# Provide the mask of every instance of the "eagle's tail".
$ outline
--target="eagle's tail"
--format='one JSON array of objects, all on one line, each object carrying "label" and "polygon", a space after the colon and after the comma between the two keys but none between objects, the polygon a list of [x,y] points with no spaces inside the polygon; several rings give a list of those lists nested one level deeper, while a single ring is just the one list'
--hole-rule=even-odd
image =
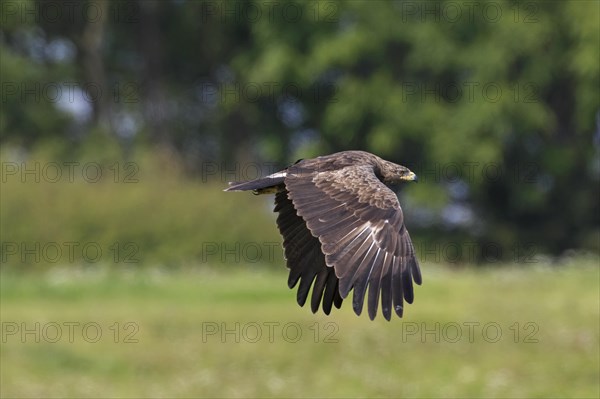
[{"label": "eagle's tail", "polygon": [[287,172],[279,172],[274,174],[261,178],[254,180],[243,182],[229,182],[229,187],[223,191],[247,191],[252,190],[256,194],[274,193],[278,191],[280,186],[284,181]]}]

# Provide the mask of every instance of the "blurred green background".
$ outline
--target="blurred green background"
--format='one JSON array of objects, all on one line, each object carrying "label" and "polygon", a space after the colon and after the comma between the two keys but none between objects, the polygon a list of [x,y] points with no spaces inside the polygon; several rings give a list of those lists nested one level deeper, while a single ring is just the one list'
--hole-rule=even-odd
[{"label": "blurred green background", "polygon": [[[6,1],[0,2],[0,133],[1,397],[598,397],[600,393],[600,282],[600,3],[596,1],[282,1]],[[419,176],[421,182],[400,187],[399,195],[425,280],[401,321],[355,317],[348,305],[328,316],[298,307],[286,283],[286,270],[270,198],[222,192],[228,181],[250,179],[274,172],[297,160],[348,149],[363,149],[407,166]]]}]

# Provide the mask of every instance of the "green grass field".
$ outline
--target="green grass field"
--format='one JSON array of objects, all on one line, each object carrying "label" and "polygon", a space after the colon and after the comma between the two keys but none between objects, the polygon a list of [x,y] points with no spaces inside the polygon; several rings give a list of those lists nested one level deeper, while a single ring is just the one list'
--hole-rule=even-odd
[{"label": "green grass field", "polygon": [[296,306],[294,293],[286,287],[286,270],[275,271],[255,265],[233,269],[202,268],[168,273],[158,270],[54,269],[45,273],[20,275],[4,271],[1,281],[2,348],[1,353],[1,397],[11,397],[473,397],[599,397],[599,273],[597,258],[562,267],[516,267],[452,270],[441,266],[423,265],[424,285],[416,290],[416,302],[405,311],[405,318],[386,322],[380,315],[371,323],[366,314],[356,318],[348,302],[328,316]]}]

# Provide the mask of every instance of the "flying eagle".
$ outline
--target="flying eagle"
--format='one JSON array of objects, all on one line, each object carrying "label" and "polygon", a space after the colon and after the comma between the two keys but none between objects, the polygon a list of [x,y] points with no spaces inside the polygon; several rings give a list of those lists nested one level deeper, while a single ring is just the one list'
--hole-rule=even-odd
[{"label": "flying eagle", "polygon": [[390,321],[392,308],[400,318],[403,313],[403,301],[413,303],[413,282],[421,284],[421,274],[409,233],[405,228],[403,214],[397,196],[388,186],[404,181],[417,181],[417,176],[407,168],[363,151],[345,151],[315,158],[301,160],[281,171],[262,178],[245,182],[230,182],[226,191],[241,191],[252,190],[254,194],[275,193],[275,212],[278,212],[277,224],[283,239],[284,252],[290,271],[288,285],[291,289],[300,281],[296,299],[300,306],[304,306],[312,284],[311,309],[314,314],[322,303],[324,314],[329,314],[333,305],[340,309],[343,300],[353,288],[353,308],[357,316],[361,314],[368,285],[368,313],[371,320],[375,319],[380,295],[383,316]]}]

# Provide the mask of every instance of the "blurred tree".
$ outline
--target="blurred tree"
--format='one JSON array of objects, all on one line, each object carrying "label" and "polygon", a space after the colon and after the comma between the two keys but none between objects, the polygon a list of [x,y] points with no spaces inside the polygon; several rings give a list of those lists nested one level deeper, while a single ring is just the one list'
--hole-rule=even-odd
[{"label": "blurred tree", "polygon": [[[453,2],[353,2],[299,3],[306,20],[294,22],[264,19],[251,27],[259,51],[242,53],[234,64],[245,82],[265,83],[271,81],[299,85],[299,92],[306,93],[324,81],[335,89],[326,97],[293,99],[306,116],[298,126],[285,125],[285,115],[266,113],[262,115],[282,120],[278,128],[286,138],[318,130],[311,155],[343,149],[363,148],[412,167],[424,176],[426,183],[413,192],[412,206],[425,206],[438,217],[422,221],[432,235],[438,229],[460,241],[477,240],[480,257],[487,255],[480,250],[488,243],[498,244],[502,250],[490,256],[522,258],[533,252],[561,253],[567,249],[583,246],[599,250],[599,149],[596,116],[599,111],[599,4],[594,2],[501,2],[485,3]],[[334,21],[326,20],[328,6],[334,11]],[[322,11],[321,17],[311,21],[315,9]],[[288,149],[300,153],[308,151],[303,147]],[[279,148],[270,154],[287,153]]]},{"label": "blurred tree", "polygon": [[[300,158],[346,149],[364,149],[413,168],[424,182],[402,198],[420,228],[410,230],[429,240],[477,241],[480,254],[488,241],[502,246],[504,259],[515,253],[515,245],[533,244],[538,252],[560,254],[567,249],[582,247],[599,251],[600,214],[599,51],[599,3],[594,1],[547,2],[502,0],[493,2],[443,1],[293,1],[282,3],[231,1],[110,1],[99,0],[67,5],[74,10],[55,19],[44,1],[6,1],[2,3],[0,76],[2,80],[1,142],[18,142],[29,147],[45,136],[84,141],[91,131],[101,130],[123,142],[146,141],[179,153],[189,171],[198,170],[204,160],[225,161],[263,160],[285,164]],[[64,87],[72,83],[83,95],[67,101],[52,101],[47,93],[37,102],[27,93],[31,85]]]}]

